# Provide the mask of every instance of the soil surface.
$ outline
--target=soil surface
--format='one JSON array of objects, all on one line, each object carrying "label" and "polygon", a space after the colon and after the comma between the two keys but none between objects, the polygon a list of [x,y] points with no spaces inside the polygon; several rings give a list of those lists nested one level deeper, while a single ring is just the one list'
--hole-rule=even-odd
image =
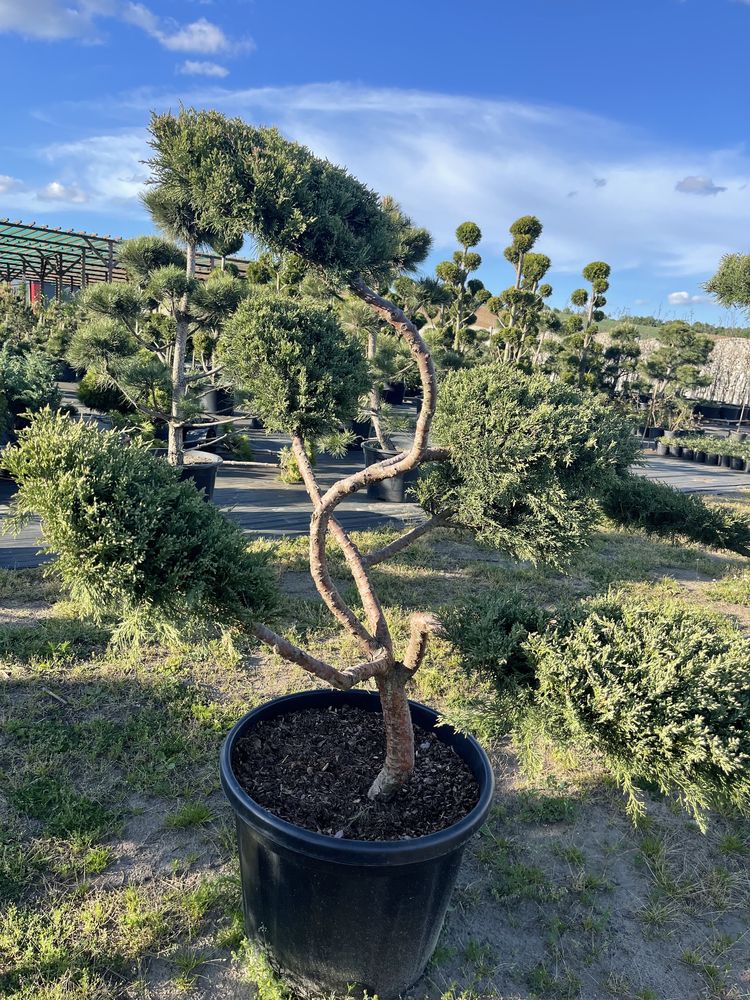
[{"label": "soil surface", "polygon": [[232,766],[239,783],[256,802],[279,817],[313,832],[350,839],[370,841],[391,841],[409,839],[435,833],[462,819],[475,805],[479,796],[478,784],[464,761],[448,746],[431,733],[415,726],[415,771],[405,786],[388,802],[371,802],[366,795],[386,755],[382,715],[349,706],[341,706],[324,710],[306,710],[262,721],[236,745]]}]

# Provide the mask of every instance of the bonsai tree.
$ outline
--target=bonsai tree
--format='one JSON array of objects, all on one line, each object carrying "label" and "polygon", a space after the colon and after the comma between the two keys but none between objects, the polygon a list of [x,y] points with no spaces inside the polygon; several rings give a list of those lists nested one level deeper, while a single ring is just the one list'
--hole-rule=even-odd
[{"label": "bonsai tree", "polygon": [[[176,245],[157,237],[140,237],[120,244],[117,259],[127,272],[128,282],[92,285],[83,293],[82,302],[87,318],[75,331],[68,350],[69,361],[86,370],[103,387],[115,387],[135,411],[154,424],[168,427],[168,457],[171,464],[183,464],[183,429],[193,423],[210,428],[221,422],[211,419],[201,412],[201,395],[210,388],[218,369],[209,367],[214,356],[215,342],[224,320],[233,312],[245,293],[246,283],[225,272],[217,271],[203,284],[186,274],[186,257]],[[197,348],[189,371],[185,352],[191,339]],[[176,368],[174,359],[178,353],[182,360]],[[203,336],[203,350],[198,340]]]},{"label": "bonsai tree", "polygon": [[604,372],[607,366],[603,348],[596,340],[599,322],[606,317],[602,309],[606,302],[605,293],[609,287],[610,266],[601,260],[587,264],[582,274],[591,284],[591,289],[581,288],[574,290],[570,297],[571,304],[578,311],[569,313],[563,321],[562,337],[554,344],[550,344],[547,368],[562,380],[569,383],[594,388],[603,388]]},{"label": "bonsai tree", "polygon": [[603,351],[603,361],[601,377],[602,385],[610,398],[614,399],[617,395],[639,390],[638,365],[641,356],[640,337],[637,326],[631,322],[623,322],[618,324],[609,331],[609,344]]},{"label": "bonsai tree", "polygon": [[467,221],[457,227],[455,234],[459,247],[453,254],[452,260],[440,262],[436,267],[436,276],[450,293],[451,301],[449,308],[449,325],[452,350],[458,352],[464,348],[467,328],[475,321],[475,311],[478,306],[488,300],[490,295],[480,280],[468,277],[481,266],[482,258],[473,248],[478,245],[483,235],[477,223]]},{"label": "bonsai tree", "polygon": [[339,305],[339,317],[342,328],[361,345],[369,365],[369,382],[364,406],[360,407],[362,418],[369,418],[373,433],[381,450],[393,450],[393,441],[391,435],[393,425],[388,409],[382,402],[382,390],[385,384],[398,376],[398,358],[393,338],[384,336],[388,328],[377,314],[358,298],[349,295]]},{"label": "bonsai tree", "polygon": [[[389,286],[397,274],[413,269],[429,251],[429,236],[348,173],[268,129],[257,129],[237,121],[227,122],[224,134],[212,117],[219,136],[201,161],[186,168],[190,177],[204,180],[210,192],[215,158],[227,147],[239,165],[217,171],[231,189],[219,191],[226,229],[239,226],[275,254],[294,253],[334,285],[363,301],[406,345],[418,368],[424,400],[411,445],[404,450],[322,489],[307,455],[307,440],[352,415],[367,381],[366,361],[343,332],[334,314],[318,304],[267,291],[254,294],[227,326],[218,354],[250,385],[264,421],[291,434],[293,452],[312,503],[310,527],[310,572],[323,602],[360,649],[361,663],[342,667],[319,658],[271,629],[248,594],[243,625],[282,656],[333,687],[346,690],[371,678],[379,691],[386,737],[386,758],[370,789],[370,798],[392,795],[408,778],[414,769],[414,737],[407,695],[408,684],[423,662],[430,635],[440,624],[427,612],[414,612],[406,646],[396,644],[375,587],[370,569],[437,526],[448,523],[474,531],[486,541],[514,552],[558,559],[583,540],[594,517],[594,496],[606,470],[620,469],[629,463],[635,446],[626,420],[588,395],[499,364],[456,372],[448,378],[436,426],[439,448],[431,447],[430,438],[439,390],[432,358],[417,326],[403,310],[375,289]],[[417,468],[423,462],[433,469],[418,491],[428,517],[383,548],[365,554],[336,518],[336,510],[344,498],[368,486]],[[341,550],[361,600],[362,617],[345,598],[330,575],[327,549],[332,540]],[[124,573],[118,577],[119,594],[112,591],[105,573],[99,575],[101,598],[115,604],[125,588],[130,600],[140,593]],[[84,543],[93,546],[97,519],[102,536],[110,529],[101,513],[87,519],[93,533]],[[180,119],[197,114],[182,110],[175,121],[162,122],[168,136],[181,131]],[[50,540],[59,549],[70,536],[62,532]],[[33,448],[22,449],[23,460],[34,466]],[[181,551],[192,548],[192,539],[182,534]],[[77,572],[74,559],[66,562],[72,580]],[[206,572],[221,574],[222,561]],[[528,233],[518,246],[530,250]],[[229,618],[237,621],[234,597]],[[120,490],[116,502],[130,503]]]},{"label": "bonsai tree", "polygon": [[674,321],[663,324],[658,330],[659,346],[641,362],[641,372],[652,385],[646,427],[654,425],[658,418],[664,421],[670,430],[678,429],[680,425],[690,424],[694,405],[684,397],[688,391],[710,384],[710,379],[703,372],[713,347],[713,342],[709,337],[695,332],[688,324],[681,321]]},{"label": "bonsai tree", "polygon": [[[194,308],[196,252],[202,244],[213,247],[222,260],[241,245],[243,230],[233,220],[227,209],[234,194],[243,183],[245,161],[236,153],[237,123],[228,120],[216,112],[183,109],[178,116],[152,114],[149,128],[154,155],[148,162],[152,170],[151,189],[143,198],[155,222],[170,239],[184,246],[183,281],[175,271],[157,276],[149,274],[151,267],[143,269],[151,282],[162,280],[162,289],[155,288],[159,308],[164,308],[166,299],[173,324],[173,334],[164,362],[170,369],[170,386],[168,404],[168,458],[171,464],[182,465],[184,453],[184,430],[191,417],[190,395],[195,396],[195,384],[215,374],[213,369],[189,373],[187,356],[192,323],[198,322],[210,327],[212,321],[205,316],[216,310],[217,300],[224,298],[228,286],[216,284],[217,297],[213,303],[199,302],[198,317]],[[229,291],[229,307],[236,306],[240,293]]]},{"label": "bonsai tree", "polygon": [[543,226],[535,216],[522,216],[509,227],[513,242],[504,250],[504,257],[515,267],[515,283],[499,295],[489,299],[487,306],[499,319],[499,328],[493,337],[504,360],[520,360],[536,342],[539,331],[544,302],[552,293],[551,285],[541,282],[552,264],[546,255],[532,252],[533,247],[541,234]]}]

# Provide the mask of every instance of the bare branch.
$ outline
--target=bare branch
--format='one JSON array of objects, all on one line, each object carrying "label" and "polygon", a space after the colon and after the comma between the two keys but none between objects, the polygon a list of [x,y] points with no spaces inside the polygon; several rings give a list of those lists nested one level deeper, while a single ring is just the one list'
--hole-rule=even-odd
[{"label": "bare branch", "polygon": [[286,660],[297,664],[307,671],[339,689],[344,690],[352,686],[341,672],[327,662],[317,659],[262,624],[254,623],[253,630],[256,636]]},{"label": "bare branch", "polygon": [[419,612],[411,616],[411,634],[403,662],[410,674],[414,674],[419,668],[426,652],[429,635],[438,632],[441,628],[441,623],[435,616],[429,613]]},{"label": "bare branch", "polygon": [[429,531],[446,523],[436,516],[419,524],[408,530],[388,544],[379,549],[364,555],[364,560],[367,566],[374,566],[386,560],[404,549]]},{"label": "bare branch", "polygon": [[[322,534],[315,531],[313,527],[317,522],[321,494],[301,436],[295,433],[292,437],[292,448],[301,474],[310,498],[315,506],[311,520],[310,539],[310,571],[317,590],[333,615],[359,642],[361,647],[368,652],[373,652],[381,646],[359,620],[352,609],[344,601],[335,584],[328,569],[325,544],[326,540],[325,530]],[[347,556],[346,543],[352,544],[338,522],[331,522],[330,528]]]},{"label": "bare branch", "polygon": [[384,653],[373,659],[342,671],[325,662],[314,657],[262,624],[254,623],[252,627],[255,635],[258,638],[286,660],[297,664],[307,671],[340,690],[348,690],[368,679],[384,675],[390,665],[390,657]]},{"label": "bare branch", "polygon": [[220,373],[223,369],[224,366],[219,366],[210,370],[206,370],[186,376],[186,384],[188,384],[208,378]]}]

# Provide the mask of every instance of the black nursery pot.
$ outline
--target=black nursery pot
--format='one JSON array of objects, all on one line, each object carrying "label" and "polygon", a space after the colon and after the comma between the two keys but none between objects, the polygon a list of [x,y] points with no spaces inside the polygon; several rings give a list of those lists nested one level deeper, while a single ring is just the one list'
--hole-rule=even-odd
[{"label": "black nursery pot", "polygon": [[488,757],[476,741],[445,726],[437,727],[438,715],[424,705],[409,702],[413,721],[453,748],[473,772],[481,790],[477,804],[463,819],[438,833],[403,841],[356,841],[315,834],[276,817],[253,801],[237,782],[231,765],[235,743],[260,721],[291,712],[347,704],[373,712],[380,712],[378,695],[361,690],[337,691],[331,689],[299,693],[273,700],[245,715],[229,733],[221,753],[221,783],[236,816],[246,933],[267,947],[272,963],[299,991],[360,996],[365,992],[389,1000],[406,990],[420,977],[436,945],[466,844],[487,818],[494,790],[493,772]]},{"label": "black nursery pot", "polygon": [[731,456],[731,466],[732,470],[737,471],[744,471],[745,463],[745,458],[738,456]]},{"label": "black nursery pot", "polygon": [[706,464],[710,466],[715,466],[719,465],[720,456],[716,453],[710,452],[706,452]]},{"label": "black nursery pot", "polygon": [[[420,473],[419,467],[405,473],[399,474],[367,486],[367,499],[396,503],[403,503],[407,499],[406,495],[410,487],[416,483]],[[380,449],[376,442],[364,441],[362,446],[366,468],[367,467],[395,456],[398,452]]]},{"label": "black nursery pot", "polygon": [[405,389],[405,383],[400,381],[387,382],[384,386],[381,392],[381,397],[384,402],[393,405],[402,405],[404,401]]},{"label": "black nursery pot", "polygon": [[682,452],[681,457],[686,460],[692,461],[694,458],[694,449],[687,447],[682,446]]},{"label": "black nursery pot", "polygon": [[707,459],[707,453],[703,450],[697,449],[699,450],[695,450],[694,457],[695,461],[699,463],[705,463]]}]

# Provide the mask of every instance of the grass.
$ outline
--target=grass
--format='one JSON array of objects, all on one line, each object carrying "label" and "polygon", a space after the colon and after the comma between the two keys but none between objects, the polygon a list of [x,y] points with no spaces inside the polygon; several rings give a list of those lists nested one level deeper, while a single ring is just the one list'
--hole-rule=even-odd
[{"label": "grass", "polygon": [[[306,674],[251,646],[141,647],[136,656],[109,648],[109,631],[80,620],[40,571],[0,572],[0,995],[9,1000],[133,1000],[144,997],[257,996],[262,1000],[286,1000],[292,995],[259,951],[244,940],[232,818],[220,792],[216,762],[223,735],[240,715],[267,698],[312,685]],[[535,775],[525,773],[511,744],[494,745],[499,794],[488,824],[468,850],[445,928],[426,976],[413,992],[413,1000],[476,1000],[488,997],[606,997],[741,996],[742,955],[750,930],[750,827],[734,816],[716,816],[705,837],[665,800],[648,795],[648,819],[636,829],[624,813],[622,797],[596,768],[583,772],[544,751]],[[440,609],[504,586],[521,586],[546,607],[622,584],[647,593],[663,590],[680,600],[706,602],[744,622],[750,561],[686,544],[666,544],[606,525],[564,573],[512,562],[463,538],[438,533],[373,571],[397,643],[406,641],[412,608]],[[358,649],[337,631],[306,580],[307,540],[253,541],[253,548],[272,550],[286,597],[280,629],[344,666],[358,661]],[[458,719],[469,700],[482,705],[482,683],[467,679],[455,652],[439,639],[431,646],[413,693]],[[331,567],[346,597],[357,603],[339,552],[332,552]],[[357,539],[364,550],[384,544],[389,533],[370,531]],[[463,715],[482,733],[481,716]]]}]

